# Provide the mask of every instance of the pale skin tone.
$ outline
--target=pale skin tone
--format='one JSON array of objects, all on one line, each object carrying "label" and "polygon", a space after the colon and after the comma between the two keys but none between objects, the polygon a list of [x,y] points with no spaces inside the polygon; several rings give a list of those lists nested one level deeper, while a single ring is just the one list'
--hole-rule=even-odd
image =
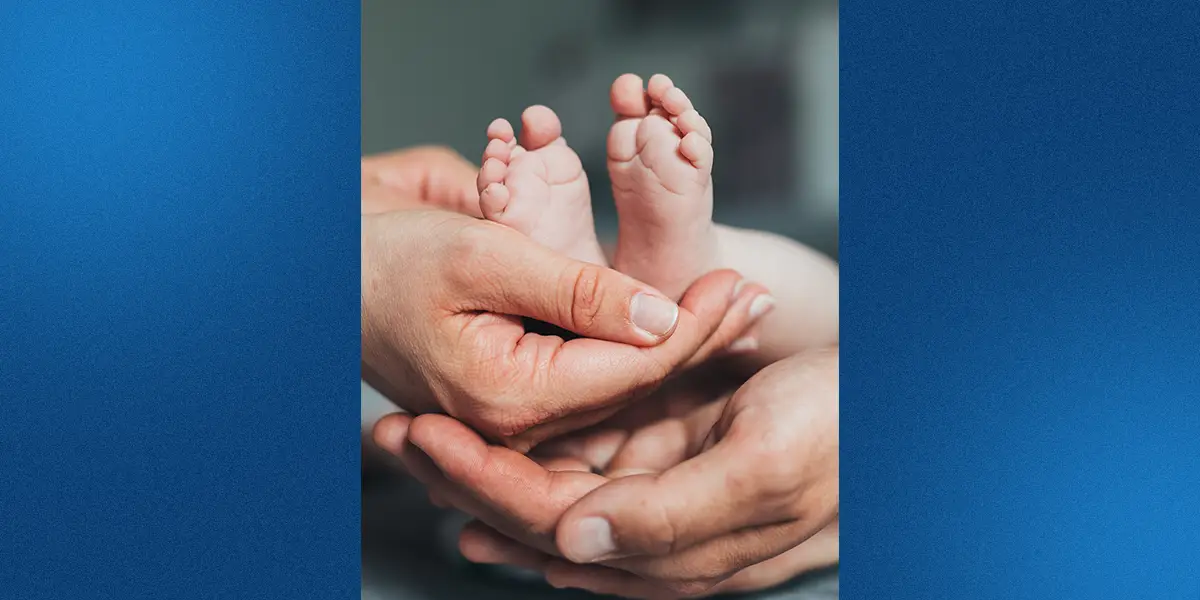
[{"label": "pale skin tone", "polygon": [[[599,422],[630,401],[652,390],[676,370],[702,361],[725,348],[751,324],[750,307],[756,297],[766,294],[763,287],[745,283],[734,271],[717,271],[699,280],[677,305],[649,286],[614,271],[561,256],[504,226],[443,211],[412,210],[362,216],[362,354],[364,378],[403,408],[416,412],[445,412],[468,423],[491,438],[525,450],[545,439]],[[586,337],[570,339],[527,331],[519,316],[530,317]]]},{"label": "pale skin tone", "polygon": [[[697,283],[679,305],[667,302],[669,316],[655,315],[640,328],[633,312],[665,297],[657,290],[612,270],[562,256],[506,227],[428,207],[457,206],[469,214],[479,201],[473,190],[474,166],[452,152],[437,148],[419,148],[363,159],[362,312],[363,378],[402,407],[413,412],[445,412],[462,419],[493,439],[519,449],[529,449],[544,439],[598,422],[638,396],[650,392],[674,371],[721,352],[753,322],[749,308],[766,290],[729,271],[715,272]],[[535,318],[585,337],[571,340],[528,332],[513,314]],[[565,396],[560,391],[568,382],[584,392]]]},{"label": "pale skin tone", "polygon": [[[464,530],[461,549],[472,561],[514,564],[541,570],[552,584],[635,597],[678,597],[767,587],[803,571],[837,562],[836,349],[823,361],[808,355],[809,366],[786,362],[749,381],[733,399],[678,395],[686,380],[590,429],[550,441],[519,466],[494,456],[508,450],[486,446],[487,465],[467,465],[475,480],[453,470],[463,455],[437,457],[440,442],[453,439],[460,449],[471,445],[462,432],[479,437],[453,420],[419,416],[413,432],[428,456],[408,442],[410,417],[393,416],[381,421],[374,434],[380,445],[399,454],[440,503],[453,504],[482,520]],[[832,263],[783,238],[711,224],[711,132],[682,92],[663,77],[652,78],[647,90],[635,76],[623,76],[613,85],[612,98],[617,121],[609,140],[610,167],[621,217],[621,236],[613,263],[623,272],[641,272],[657,289],[672,290],[693,278],[688,270],[729,263],[752,270],[754,281],[767,281],[784,305],[808,309],[759,313],[767,327],[754,327],[721,341],[741,350],[742,365],[760,365],[803,348],[837,343],[837,272]],[[544,107],[532,107],[523,116],[519,138],[504,120],[491,124],[483,169],[477,172],[458,156],[428,148],[364,160],[363,212],[435,205],[492,220],[524,233],[545,246],[593,264],[608,264],[594,242],[586,182],[577,158],[563,140],[557,116]],[[646,497],[694,495],[685,482],[722,482],[718,446],[743,465],[753,448],[730,443],[732,429],[719,427],[718,416],[735,406],[747,438],[759,441],[786,429],[787,417],[756,420],[742,414],[768,411],[793,395],[781,381],[811,379],[819,373],[832,373],[833,387],[813,396],[809,415],[791,417],[809,428],[812,447],[799,449],[812,460],[784,461],[777,454],[754,461],[795,470],[766,473],[727,465],[728,473],[757,484],[777,480],[784,483],[747,492],[741,506],[775,506],[766,495],[804,498],[788,508],[762,509],[771,518],[789,515],[781,527],[731,543],[736,517],[725,518],[714,504],[686,505],[669,530],[682,538],[662,548],[661,528],[625,515],[645,515]],[[573,550],[570,514],[594,495],[618,494],[604,504],[641,508],[603,516],[620,547],[618,555],[585,565],[586,557]],[[435,167],[424,170],[395,165],[395,159],[416,157]],[[662,489],[621,488],[616,482],[649,479]],[[558,494],[527,498],[529,487]],[[738,506],[723,487],[711,494]],[[474,186],[465,185],[467,170],[475,178]],[[724,446],[703,443],[710,435]],[[691,480],[676,473],[693,471]],[[788,454],[786,442],[775,449]]]},{"label": "pale skin tone", "polygon": [[[407,469],[428,487],[439,503],[451,505],[480,519],[463,531],[459,544],[465,556],[478,562],[511,564],[541,571],[551,584],[631,597],[664,598],[688,597],[778,583],[801,571],[833,564],[837,559],[838,466],[837,461],[837,351],[804,353],[766,368],[732,393],[712,401],[713,381],[684,381],[664,389],[656,399],[627,411],[537,460],[498,446],[491,446],[459,422],[439,416],[390,415],[377,425],[374,436],[380,446],[398,455]],[[602,521],[614,544],[599,549],[587,539]]]},{"label": "pale skin tone", "polygon": [[[713,131],[685,93],[664,75],[656,75],[647,82],[629,73],[614,80],[609,99],[616,118],[607,140],[608,167],[620,220],[617,244],[611,263],[616,270],[648,283],[675,300],[701,275],[716,268],[730,268],[770,289],[773,297],[760,300],[759,310],[779,306],[756,328],[735,342],[736,347],[752,355],[758,368],[807,348],[831,346],[838,341],[838,275],[836,266],[826,258],[790,240],[769,233],[731,228],[713,223],[712,169],[714,160]],[[480,215],[506,225],[559,252],[594,264],[609,265],[596,239],[587,180],[579,158],[563,138],[563,126],[553,111],[545,106],[532,106],[522,114],[520,135],[507,120],[497,119],[487,128],[487,142],[477,180]]]}]

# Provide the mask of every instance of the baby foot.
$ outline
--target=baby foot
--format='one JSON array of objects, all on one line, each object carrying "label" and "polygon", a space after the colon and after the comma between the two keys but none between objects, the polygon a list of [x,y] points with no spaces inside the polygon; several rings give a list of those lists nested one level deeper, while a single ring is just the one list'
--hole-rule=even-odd
[{"label": "baby foot", "polygon": [[656,287],[672,298],[679,299],[687,287],[716,264],[717,242],[712,223],[713,196],[711,174],[713,156],[711,129],[683,92],[665,75],[654,75],[644,91],[640,77],[626,73],[613,82],[610,100],[617,118],[608,136],[608,164],[619,219],[618,242],[613,267],[633,277]]},{"label": "baby foot", "polygon": [[489,220],[509,226],[550,248],[576,259],[603,265],[607,264],[595,233],[588,183],[580,159],[561,136],[562,126],[554,112],[545,106],[531,106],[522,113],[522,127],[519,145],[510,122],[504,119],[495,119],[487,130],[489,141],[483,155],[483,164],[477,180],[481,213]]}]

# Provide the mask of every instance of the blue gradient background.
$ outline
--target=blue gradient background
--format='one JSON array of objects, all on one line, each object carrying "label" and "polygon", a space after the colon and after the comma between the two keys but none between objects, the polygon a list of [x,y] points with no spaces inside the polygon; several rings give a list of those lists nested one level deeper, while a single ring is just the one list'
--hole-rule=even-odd
[{"label": "blue gradient background", "polygon": [[[1200,35],[1197,3],[1019,2],[1002,3],[847,2],[842,9],[842,273],[843,279],[842,592],[846,598],[1200,598],[1200,281]],[[359,593],[357,345],[353,337],[359,97],[359,6],[343,3],[10,2],[0,23],[0,597],[350,598]]]},{"label": "blue gradient background", "polygon": [[342,2],[21,2],[4,2],[0,19],[0,412],[0,598],[357,598],[359,581],[358,342],[354,339],[358,272],[359,32],[359,6]]},{"label": "blue gradient background", "polygon": [[1200,3],[1018,2],[845,2],[841,9],[842,510],[841,592],[846,599],[1200,598],[1200,197]]}]

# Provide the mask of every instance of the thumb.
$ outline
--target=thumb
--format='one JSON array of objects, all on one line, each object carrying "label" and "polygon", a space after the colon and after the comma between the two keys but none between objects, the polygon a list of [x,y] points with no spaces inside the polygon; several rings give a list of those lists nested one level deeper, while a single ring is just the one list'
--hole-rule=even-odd
[{"label": "thumb", "polygon": [[654,288],[609,268],[572,259],[551,250],[509,228],[480,220],[479,226],[463,232],[472,239],[453,276],[458,298],[465,298],[465,309],[534,318],[585,337],[640,346],[655,346],[673,335],[679,320],[679,306]]},{"label": "thumb", "polygon": [[557,529],[557,545],[562,555],[576,563],[587,563],[632,556],[660,556],[681,551],[697,544],[740,529],[764,525],[788,518],[772,500],[779,482],[763,476],[761,466],[786,461],[787,457],[773,456],[754,447],[762,436],[745,436],[736,440],[724,440],[712,449],[661,473],[633,475],[613,480],[590,493],[570,508],[561,520]]}]

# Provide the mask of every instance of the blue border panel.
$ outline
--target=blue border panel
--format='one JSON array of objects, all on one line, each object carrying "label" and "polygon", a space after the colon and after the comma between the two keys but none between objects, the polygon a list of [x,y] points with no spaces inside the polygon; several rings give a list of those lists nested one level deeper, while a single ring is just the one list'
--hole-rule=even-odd
[{"label": "blue border panel", "polygon": [[842,592],[844,599],[1200,598],[1200,189],[1200,3],[1192,2],[845,2],[841,6],[843,363],[842,368]]},{"label": "blue border panel", "polygon": [[0,598],[352,598],[359,585],[358,389],[356,332],[358,261],[359,5],[345,2],[165,2],[148,0],[39,2],[5,1],[0,20],[0,428]]}]

